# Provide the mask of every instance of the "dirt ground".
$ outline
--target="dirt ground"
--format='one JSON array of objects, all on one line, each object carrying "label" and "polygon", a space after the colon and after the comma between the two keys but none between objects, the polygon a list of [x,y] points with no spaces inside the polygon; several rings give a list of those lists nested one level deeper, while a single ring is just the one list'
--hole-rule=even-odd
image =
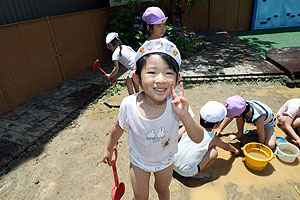
[{"label": "dirt ground", "polygon": [[[114,105],[119,105],[122,98],[128,94],[124,88],[119,94],[100,97],[96,99],[79,112],[74,114],[75,118],[69,120],[66,125],[62,124],[48,135],[14,161],[7,167],[0,170],[0,199],[11,200],[34,200],[57,199],[72,200],[76,199],[103,200],[110,199],[111,191],[114,185],[112,168],[100,162],[110,131],[117,118],[118,108],[108,108],[104,102]],[[195,199],[209,199],[224,200],[230,199],[257,200],[282,199],[291,200],[300,198],[294,187],[300,180],[300,173],[299,158],[291,165],[281,163],[276,157],[270,161],[262,172],[253,172],[246,168],[241,157],[231,156],[229,152],[218,149],[219,153],[218,158],[208,171],[212,174],[214,180],[208,183],[203,183],[196,179],[179,177],[176,173],[170,185],[171,200]],[[213,100],[224,102],[227,97],[237,94],[249,100],[255,99],[264,102],[272,108],[275,113],[286,100],[295,97],[300,97],[300,88],[288,88],[277,83],[265,82],[231,84],[221,82],[217,83],[185,85],[185,93],[196,116],[199,120],[199,110],[206,101]],[[117,145],[118,152],[117,167],[119,180],[125,183],[126,191],[122,199],[132,199],[133,195],[129,175],[129,161],[127,139],[127,133],[123,134]],[[224,141],[228,141],[226,133],[231,133],[236,131],[235,123],[231,123],[225,130],[225,134],[221,137]],[[153,177],[151,177],[150,194],[150,199],[157,199],[153,186]],[[277,136],[286,136],[276,127]],[[239,145],[239,141],[233,141],[234,145]],[[248,126],[252,130],[254,127]]]}]

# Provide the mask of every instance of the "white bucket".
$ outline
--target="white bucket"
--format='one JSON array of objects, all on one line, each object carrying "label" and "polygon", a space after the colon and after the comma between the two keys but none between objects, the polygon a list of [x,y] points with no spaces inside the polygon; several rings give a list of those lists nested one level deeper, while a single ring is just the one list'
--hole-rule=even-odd
[{"label": "white bucket", "polygon": [[286,163],[290,164],[294,162],[296,158],[299,154],[299,150],[298,147],[292,144],[288,143],[279,143],[275,152],[275,154],[279,160],[285,163]]}]

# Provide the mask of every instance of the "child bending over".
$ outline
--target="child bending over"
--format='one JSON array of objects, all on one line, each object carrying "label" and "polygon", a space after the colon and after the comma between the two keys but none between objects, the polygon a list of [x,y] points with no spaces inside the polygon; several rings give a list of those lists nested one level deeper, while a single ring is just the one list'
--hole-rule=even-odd
[{"label": "child bending over", "polygon": [[281,107],[277,113],[278,124],[277,124],[279,128],[281,128],[286,134],[290,136],[296,141],[295,144],[299,146],[300,146],[300,98],[294,98],[289,100]]},{"label": "child bending over", "polygon": [[114,64],[114,67],[111,73],[105,75],[109,78],[111,78],[117,74],[119,70],[119,62],[128,69],[130,70],[126,80],[126,84],[129,95],[139,92],[139,86],[134,83],[132,79],[132,77],[135,71],[136,67],[135,59],[136,53],[130,46],[122,45],[122,40],[118,37],[118,33],[112,32],[106,36],[106,44],[108,49],[109,49],[113,52],[112,56],[112,60]]},{"label": "child bending over", "polygon": [[253,124],[257,127],[258,139],[259,142],[266,145],[272,149],[275,147],[276,137],[275,133],[274,128],[276,124],[276,119],[274,114],[270,108],[265,104],[261,102],[253,100],[252,101],[248,101],[237,95],[228,98],[225,102],[227,110],[227,117],[222,123],[217,131],[217,135],[236,117],[237,128],[238,130],[237,134],[229,135],[229,140],[239,139],[243,135],[243,131],[245,122]]},{"label": "child bending over", "polygon": [[174,170],[179,174],[185,177],[189,177],[198,178],[204,180],[210,180],[211,176],[206,170],[207,168],[211,166],[216,159],[218,155],[216,147],[217,146],[236,155],[241,152],[229,143],[224,143],[219,137],[215,136],[215,134],[212,130],[216,128],[220,125],[227,113],[226,109],[224,105],[216,101],[209,101],[200,109],[200,122],[201,126],[205,129],[204,133],[204,137],[201,143],[196,143],[192,141],[183,127],[179,130],[179,137],[181,137],[178,146],[178,151],[175,155]]}]

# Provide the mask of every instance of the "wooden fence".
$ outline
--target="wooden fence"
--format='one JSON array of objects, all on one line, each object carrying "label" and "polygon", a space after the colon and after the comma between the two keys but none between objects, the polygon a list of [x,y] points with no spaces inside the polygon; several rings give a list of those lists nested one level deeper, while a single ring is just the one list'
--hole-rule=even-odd
[{"label": "wooden fence", "polygon": [[[14,108],[20,104],[65,80],[75,75],[79,72],[89,67],[96,58],[106,61],[110,60],[111,55],[104,45],[105,35],[109,28],[109,22],[112,10],[117,8],[102,8],[100,9],[44,18],[36,20],[2,26],[0,26],[0,115]],[[251,16],[253,0],[208,0],[203,2],[199,0],[195,6],[190,11],[183,14],[186,21],[185,25],[188,30],[204,30],[208,29],[221,30],[249,30],[251,22]],[[149,3],[141,7],[144,9]],[[189,10],[187,5],[184,10]]]}]

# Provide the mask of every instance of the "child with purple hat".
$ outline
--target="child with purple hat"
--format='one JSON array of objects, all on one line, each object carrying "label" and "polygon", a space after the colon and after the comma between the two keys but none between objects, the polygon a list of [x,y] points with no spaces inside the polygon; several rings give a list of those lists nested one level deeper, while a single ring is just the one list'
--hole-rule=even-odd
[{"label": "child with purple hat", "polygon": [[237,134],[229,135],[229,140],[239,139],[243,135],[244,123],[251,123],[257,127],[258,139],[259,142],[268,146],[272,149],[275,147],[276,137],[275,133],[274,128],[276,124],[276,118],[274,114],[270,108],[265,104],[261,102],[253,100],[251,101],[247,101],[243,98],[237,95],[236,96],[232,96],[228,98],[225,102],[227,110],[227,116],[220,126],[216,131],[218,135],[235,117],[236,119],[237,127],[238,131]]},{"label": "child with purple hat", "polygon": [[150,37],[149,35],[148,40],[157,39],[163,37],[166,31],[166,24],[165,24],[168,17],[165,17],[165,15],[162,10],[158,7],[148,7],[144,13],[142,17],[144,24],[143,24],[145,32],[149,32],[150,33]]},{"label": "child with purple hat", "polygon": [[187,100],[183,95],[183,83],[180,84],[180,92],[176,93],[174,89],[179,79],[179,68],[181,64],[181,57],[176,45],[164,38],[154,40],[146,41],[139,49],[136,56],[136,68],[134,80],[144,91],[134,94],[124,98],[121,103],[119,112],[118,119],[113,128],[109,137],[108,143],[102,158],[103,163],[111,162],[113,149],[119,139],[125,131],[128,131],[128,142],[130,149],[129,153],[130,161],[130,174],[134,196],[134,199],[149,199],[149,184],[151,172],[155,177],[154,187],[158,195],[158,199],[165,200],[170,199],[170,195],[169,186],[172,179],[174,156],[178,149],[178,136],[179,122],[181,120],[187,131],[190,138],[195,142],[199,143],[203,138],[203,129],[196,120]]}]

